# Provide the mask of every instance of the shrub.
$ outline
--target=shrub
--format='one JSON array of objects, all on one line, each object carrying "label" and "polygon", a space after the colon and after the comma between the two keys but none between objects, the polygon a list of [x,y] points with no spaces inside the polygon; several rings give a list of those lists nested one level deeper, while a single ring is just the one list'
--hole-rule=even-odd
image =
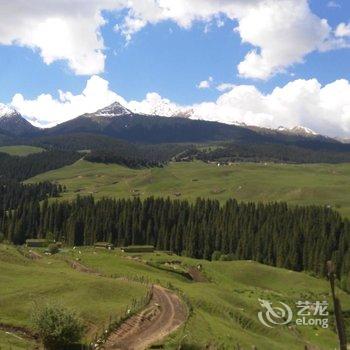
[{"label": "shrub", "polygon": [[74,312],[59,305],[52,305],[48,304],[41,307],[36,307],[32,315],[32,320],[35,328],[43,342],[45,349],[54,350],[63,349],[68,345],[73,344],[81,340],[84,330],[84,325]]},{"label": "shrub", "polygon": [[55,254],[59,252],[59,248],[57,244],[50,244],[48,247],[48,252],[51,254]]},{"label": "shrub", "polygon": [[221,252],[219,251],[214,251],[212,254],[212,261],[217,261],[219,260],[221,256]]},{"label": "shrub", "polygon": [[235,260],[235,256],[232,254],[229,254],[225,255],[221,255],[220,260],[221,261],[231,261]]}]

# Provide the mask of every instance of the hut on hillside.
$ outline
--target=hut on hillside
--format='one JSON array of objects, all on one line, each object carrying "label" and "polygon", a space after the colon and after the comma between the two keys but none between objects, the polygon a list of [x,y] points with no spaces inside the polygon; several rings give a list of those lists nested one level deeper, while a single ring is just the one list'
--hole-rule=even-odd
[{"label": "hut on hillside", "polygon": [[46,247],[48,246],[48,241],[45,239],[27,239],[26,242],[26,246],[29,247],[35,248]]},{"label": "hut on hillside", "polygon": [[148,253],[156,251],[154,246],[149,246],[145,245],[141,246],[131,245],[132,246],[123,247],[121,248],[122,252],[129,253]]},{"label": "hut on hillside", "polygon": [[103,249],[112,250],[115,248],[113,244],[108,242],[96,242],[94,245],[95,248],[99,248]]}]

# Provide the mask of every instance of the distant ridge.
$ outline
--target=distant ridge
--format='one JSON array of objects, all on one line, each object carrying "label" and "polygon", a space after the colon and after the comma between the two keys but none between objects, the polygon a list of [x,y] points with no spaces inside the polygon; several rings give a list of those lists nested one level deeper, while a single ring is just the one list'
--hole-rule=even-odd
[{"label": "distant ridge", "polygon": [[[15,137],[21,137],[23,142],[27,142],[36,137],[45,138],[45,143],[50,144],[49,139],[53,137],[63,137],[67,135],[79,135],[80,140],[85,140],[84,134],[91,138],[102,136],[134,143],[146,143],[150,144],[167,143],[199,143],[228,141],[238,144],[278,144],[291,145],[316,150],[320,149],[327,150],[347,151],[350,146],[331,138],[320,135],[309,129],[302,126],[297,126],[290,129],[282,127],[278,130],[245,125],[238,123],[226,124],[218,122],[192,119],[192,113],[191,109],[183,111],[179,114],[169,117],[135,113],[117,101],[110,105],[100,109],[93,113],[87,113],[63,123],[47,129],[39,129],[32,125],[12,107],[0,105],[0,134]],[[98,139],[94,144],[106,144],[105,140]],[[8,139],[1,137],[0,141]]]},{"label": "distant ridge", "polygon": [[34,126],[28,121],[19,113],[13,108],[3,104],[0,104],[0,132],[2,131],[8,134],[16,136],[21,136],[35,133],[40,130]]}]

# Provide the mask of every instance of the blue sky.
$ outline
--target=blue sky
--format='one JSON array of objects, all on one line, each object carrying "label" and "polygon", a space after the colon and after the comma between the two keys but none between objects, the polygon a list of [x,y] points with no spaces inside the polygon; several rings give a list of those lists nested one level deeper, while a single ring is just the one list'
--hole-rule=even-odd
[{"label": "blue sky", "polygon": [[[151,91],[160,95],[157,103],[167,102],[171,108],[186,108],[203,103],[215,103],[219,97],[231,91],[218,91],[218,85],[228,83],[240,88],[232,92],[232,96],[223,96],[237,105],[232,106],[233,119],[229,121],[229,107],[218,110],[211,105],[206,106],[213,114],[212,119],[202,104],[196,113],[204,113],[203,118],[230,122],[239,121],[265,126],[270,122],[272,128],[280,122],[292,127],[297,121],[309,127],[317,126],[316,115],[304,116],[292,116],[290,121],[277,115],[268,116],[272,113],[270,106],[252,110],[242,107],[238,98],[246,99],[247,91],[242,87],[251,86],[264,98],[270,95],[276,87],[283,87],[299,79],[306,81],[315,78],[322,88],[339,80],[350,81],[350,65],[349,34],[343,30],[342,35],[335,35],[338,26],[343,22],[345,30],[350,20],[350,2],[345,0],[329,1],[310,0],[301,10],[295,0],[282,0],[290,3],[282,9],[301,11],[300,20],[289,23],[288,13],[283,15],[281,9],[271,6],[276,0],[252,0],[252,9],[240,8],[242,0],[214,0],[218,7],[214,10],[208,0],[204,0],[201,17],[196,17],[196,0],[192,0],[194,8],[173,9],[174,14],[161,14],[161,19],[152,17],[144,5],[136,2],[133,9],[119,4],[123,0],[115,0],[119,7],[112,10],[97,6],[83,10],[89,15],[95,10],[107,22],[88,29],[85,22],[79,28],[69,27],[74,16],[74,1],[71,9],[66,9],[60,4],[51,12],[36,19],[35,6],[44,6],[44,0],[34,0],[32,8],[25,9],[18,16],[18,29],[0,20],[0,102],[14,105],[31,120],[49,124],[57,122],[41,111],[46,107],[37,100],[41,94],[49,95],[57,103],[61,103],[58,90],[79,96],[92,76],[101,78],[108,83],[108,90],[122,97],[122,101],[139,101],[138,108],[151,108],[141,103]],[[104,67],[89,71],[87,62],[71,63],[76,57],[75,49],[68,48],[66,57],[58,58],[45,34],[38,23],[45,23],[57,15],[61,20],[52,32],[52,42],[58,41],[59,52],[67,50],[64,45],[75,47],[77,52],[82,42],[82,51],[100,50],[98,40],[103,42]],[[281,21],[276,20],[276,33],[267,30],[265,40],[263,32],[269,23],[261,24],[261,35],[243,27],[244,21],[254,28],[255,22],[249,11],[266,11],[258,6],[265,1],[269,15],[281,16]],[[256,50],[256,57],[264,50],[277,58],[282,51],[289,51],[274,66],[269,58],[240,70],[240,64],[251,50]],[[321,132],[331,134],[348,134],[347,114],[338,116],[344,124],[338,128],[324,120]],[[81,108],[70,109],[64,105],[64,120],[75,116]],[[278,34],[282,20],[293,28],[282,36]],[[300,25],[305,26],[305,43],[302,49],[298,47],[300,40]],[[125,24],[129,18],[142,22],[141,29]],[[64,25],[67,20],[69,30],[62,39],[60,24]],[[199,89],[198,84],[212,77],[208,88]],[[326,34],[319,34],[324,28],[322,21],[327,20],[330,31]],[[32,28],[23,26],[35,17],[36,23]],[[100,32],[96,39],[91,36],[90,30]],[[304,105],[296,109],[312,114]],[[76,37],[74,30],[89,34]],[[327,49],[319,48],[327,42],[332,42]],[[344,105],[337,105],[337,113],[344,109]],[[304,25],[309,21],[317,19],[312,26]],[[295,45],[296,59],[290,58]],[[268,40],[281,40],[272,46]],[[77,4],[77,23],[81,14]],[[20,94],[21,99],[13,100],[15,94]],[[221,120],[219,112],[226,114]],[[233,29],[242,24],[238,31]],[[260,68],[267,63],[268,68]],[[31,29],[35,34],[29,36]]]}]

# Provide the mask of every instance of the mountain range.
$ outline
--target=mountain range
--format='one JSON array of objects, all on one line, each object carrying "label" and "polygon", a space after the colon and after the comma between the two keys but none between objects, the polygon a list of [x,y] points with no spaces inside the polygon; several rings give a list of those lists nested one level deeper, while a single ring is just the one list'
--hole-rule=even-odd
[{"label": "mountain range", "polygon": [[252,143],[256,144],[263,143],[291,144],[315,149],[319,148],[348,149],[347,145],[342,146],[340,141],[317,134],[311,130],[300,126],[290,129],[281,127],[277,130],[243,125],[234,125],[208,121],[190,119],[190,111],[184,114],[167,117],[134,113],[116,101],[112,104],[93,113],[87,113],[68,121],[47,129],[41,129],[34,126],[30,123],[14,109],[4,105],[0,105],[0,142],[7,142],[11,140],[21,139],[50,138],[78,134],[87,134],[96,136],[101,136],[137,143],[157,144],[162,143],[202,143],[214,141],[227,141],[246,144]]}]

